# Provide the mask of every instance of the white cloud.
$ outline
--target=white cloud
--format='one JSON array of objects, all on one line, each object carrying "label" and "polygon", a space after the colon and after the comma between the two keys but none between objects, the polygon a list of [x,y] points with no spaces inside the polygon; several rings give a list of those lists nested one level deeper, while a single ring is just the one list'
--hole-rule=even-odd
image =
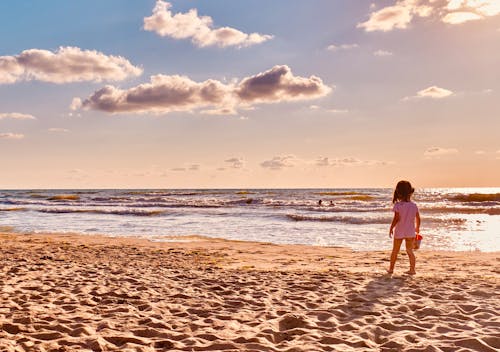
[{"label": "white cloud", "polygon": [[352,44],[346,44],[338,45],[332,44],[327,47],[327,50],[332,51],[345,50],[349,50],[354,49],[359,47],[359,45],[354,43]]},{"label": "white cloud", "polygon": [[181,13],[173,14],[170,10],[172,6],[169,2],[158,0],[153,10],[153,14],[149,17],[144,17],[144,30],[155,32],[161,36],[167,36],[176,39],[190,39],[196,45],[200,47],[214,46],[227,47],[231,46],[244,47],[262,43],[273,38],[273,35],[264,35],[257,33],[248,34],[236,29],[229,27],[214,28],[212,18],[208,16],[199,16],[196,9],[192,9],[185,13]]},{"label": "white cloud", "polygon": [[5,133],[0,133],[0,139],[20,139],[24,138],[24,135],[22,134],[7,132]]},{"label": "white cloud", "polygon": [[496,0],[444,0],[440,1],[434,0],[398,0],[393,4],[371,13],[369,19],[362,23],[358,24],[358,28],[364,28],[365,31],[390,31],[394,29],[406,29],[415,17],[425,17],[436,18],[445,23],[455,25],[475,20],[479,20],[500,14],[500,1]]},{"label": "white cloud", "polygon": [[162,114],[177,111],[191,111],[204,108],[203,113],[212,114],[235,114],[238,108],[249,109],[253,104],[266,103],[275,103],[319,98],[329,93],[332,89],[324,84],[320,78],[315,76],[305,77],[294,76],[288,66],[281,65],[259,74],[245,78],[239,82],[227,84],[216,80],[211,79],[201,82],[196,82],[185,76],[178,76],[156,75],[151,77],[151,82],[142,84],[125,90],[108,85],[97,91],[81,103],[84,109],[100,110],[111,113],[153,113]]},{"label": "white cloud", "polygon": [[280,170],[284,168],[291,167],[295,166],[297,159],[294,155],[285,155],[283,156],[276,156],[269,160],[266,160],[261,163],[260,162],[261,167],[266,168],[273,170]]},{"label": "white cloud", "polygon": [[455,95],[453,94],[455,93],[450,90],[442,88],[435,86],[431,86],[429,87],[421,90],[417,92],[415,96],[408,96],[402,99],[402,101],[407,101],[417,99],[429,98],[434,99],[441,99]]},{"label": "white cloud", "polygon": [[453,95],[453,92],[449,90],[435,86],[432,86],[425,89],[419,91],[417,94],[418,97],[439,99],[447,97]]},{"label": "white cloud", "polygon": [[449,24],[459,24],[471,21],[478,20],[482,19],[484,17],[474,12],[454,12],[446,15],[442,18],[442,21]]},{"label": "white cloud", "polygon": [[424,152],[424,156],[429,157],[437,157],[449,155],[457,154],[458,150],[454,148],[433,147],[430,147]]},{"label": "white cloud", "polygon": [[233,157],[234,158],[230,158],[223,161],[228,164],[230,165],[228,166],[234,169],[240,169],[244,167],[245,166],[245,162],[243,158]]},{"label": "white cloud", "polygon": [[85,50],[75,47],[60,47],[55,53],[47,50],[35,49],[26,50],[15,56],[0,56],[0,84],[6,84],[24,81],[36,80],[60,84],[64,83],[88,81],[99,82],[106,80],[111,81],[119,81],[142,74],[142,69],[132,65],[129,61],[122,57],[118,56],[109,56],[94,50]]},{"label": "white cloud", "polygon": [[31,120],[36,119],[33,115],[21,113],[13,112],[11,113],[0,113],[0,120],[3,119],[10,119],[27,120]]},{"label": "white cloud", "polygon": [[69,130],[64,128],[49,128],[48,131],[51,132],[60,133],[64,133],[69,132]]},{"label": "white cloud", "polygon": [[392,56],[393,54],[392,52],[384,50],[378,50],[373,53],[375,56],[382,57]]},{"label": "white cloud", "polygon": [[394,5],[385,7],[370,14],[370,18],[365,22],[358,24],[357,28],[364,28],[364,30],[368,32],[375,31],[389,31],[395,28],[403,29],[407,27],[415,14],[415,8],[412,1],[399,1]]},{"label": "white cloud", "polygon": [[74,111],[80,109],[82,106],[82,100],[79,98],[73,98],[71,103],[69,107],[70,109],[70,110]]}]

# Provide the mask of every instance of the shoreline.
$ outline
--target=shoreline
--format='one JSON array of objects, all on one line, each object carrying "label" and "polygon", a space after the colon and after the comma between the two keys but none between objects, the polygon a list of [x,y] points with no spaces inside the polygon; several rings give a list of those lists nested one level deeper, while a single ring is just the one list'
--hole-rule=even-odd
[{"label": "shoreline", "polygon": [[498,312],[500,303],[497,293],[500,288],[499,253],[418,251],[417,256],[417,276],[405,276],[408,264],[405,254],[399,257],[394,276],[385,274],[390,251],[357,252],[344,248],[243,242],[192,236],[190,242],[152,242],[147,239],[69,234],[15,234],[0,232],[1,255],[0,266],[0,351],[21,351],[210,351],[382,351],[493,351],[500,348]]}]

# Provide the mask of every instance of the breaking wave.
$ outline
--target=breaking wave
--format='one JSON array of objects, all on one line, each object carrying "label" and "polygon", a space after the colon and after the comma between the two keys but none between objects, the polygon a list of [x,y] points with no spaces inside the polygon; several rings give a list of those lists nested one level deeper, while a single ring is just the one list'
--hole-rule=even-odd
[{"label": "breaking wave", "polygon": [[448,198],[453,201],[464,202],[500,202],[500,193],[487,194],[477,193],[474,193],[470,194],[463,194],[455,195]]}]

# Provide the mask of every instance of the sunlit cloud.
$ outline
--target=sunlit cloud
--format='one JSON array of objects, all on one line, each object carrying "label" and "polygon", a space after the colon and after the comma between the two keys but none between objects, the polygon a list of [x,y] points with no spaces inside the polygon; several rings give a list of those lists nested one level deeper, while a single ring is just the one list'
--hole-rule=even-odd
[{"label": "sunlit cloud", "polygon": [[347,109],[337,109],[333,108],[331,109],[326,109],[327,112],[334,114],[345,114],[349,112],[349,110]]},{"label": "sunlit cloud", "polygon": [[314,163],[316,166],[323,167],[340,167],[363,166],[382,166],[390,164],[384,161],[376,160],[362,160],[358,158],[352,157],[335,158],[323,157],[318,157]]},{"label": "sunlit cloud", "polygon": [[326,47],[328,51],[349,50],[354,49],[359,47],[359,45],[354,43],[350,44],[344,44],[338,45],[332,44]]},{"label": "sunlit cloud", "polygon": [[471,12],[452,12],[454,13],[450,13],[443,17],[442,21],[449,24],[459,24],[464,23],[470,21],[482,19],[483,17],[475,13]]},{"label": "sunlit cloud", "polygon": [[392,52],[384,50],[378,50],[373,53],[375,57],[376,56],[381,57],[385,57],[392,56],[393,54]]},{"label": "sunlit cloud", "polygon": [[201,82],[196,82],[185,76],[174,75],[170,76],[160,74],[151,77],[151,82],[142,84],[125,90],[109,85],[99,90],[83,101],[74,98],[72,105],[88,109],[104,111],[110,113],[144,113],[163,114],[176,111],[191,111],[205,109],[201,111],[209,114],[235,114],[238,108],[249,109],[253,104],[268,103],[276,103],[320,98],[328,94],[332,89],[324,84],[320,78],[315,76],[305,77],[294,76],[288,66],[281,65],[259,74],[242,79],[240,82],[224,83],[220,81],[211,79]]},{"label": "sunlit cloud", "polygon": [[453,92],[449,90],[435,86],[431,86],[416,93],[418,97],[427,98],[431,98],[438,99],[447,97],[453,95]]},{"label": "sunlit cloud", "polygon": [[233,157],[234,158],[230,158],[223,161],[228,164],[229,167],[235,169],[241,169],[245,166],[245,162],[243,158]]},{"label": "sunlit cloud", "polygon": [[375,31],[390,31],[394,29],[406,29],[415,17],[423,17],[436,18],[445,23],[453,25],[461,24],[467,22],[482,19],[500,14],[500,1],[496,0],[444,0],[440,1],[436,0],[398,0],[394,4],[375,11],[371,13],[368,20],[359,24],[358,27],[363,29],[368,32]]},{"label": "sunlit cloud", "polygon": [[48,130],[49,132],[60,133],[65,133],[69,132],[69,130],[64,128],[59,128],[55,127],[53,128],[49,128]]},{"label": "sunlit cloud", "polygon": [[436,86],[431,86],[429,87],[418,91],[416,95],[403,98],[402,100],[405,101],[416,99],[430,98],[433,99],[441,99],[452,96],[455,93],[450,90]]},{"label": "sunlit cloud", "polygon": [[285,65],[278,65],[269,70],[251,77],[245,78],[237,85],[235,92],[240,102],[245,103],[269,103],[287,101],[315,99],[327,95],[332,89],[324,84],[320,78],[316,76],[304,77],[294,76],[289,67]]},{"label": "sunlit cloud", "polygon": [[487,153],[483,150],[476,150],[475,153],[477,155],[483,155]]},{"label": "sunlit cloud", "polygon": [[14,140],[23,139],[25,136],[22,134],[7,132],[3,132],[5,133],[0,133],[0,139],[9,139]]},{"label": "sunlit cloud", "polygon": [[176,39],[190,39],[196,45],[200,47],[214,46],[225,47],[233,46],[244,47],[262,43],[273,38],[273,35],[266,35],[255,33],[248,34],[236,29],[229,27],[214,28],[212,17],[206,16],[199,16],[196,9],[192,9],[185,13],[179,13],[173,14],[170,10],[172,6],[169,2],[158,0],[153,10],[153,14],[149,17],[144,17],[144,28],[145,30],[154,32],[161,36],[167,36]]},{"label": "sunlit cloud", "polygon": [[13,112],[11,113],[0,113],[0,120],[5,119],[28,120],[32,120],[36,119],[33,115],[21,113]]},{"label": "sunlit cloud", "polygon": [[48,50],[34,49],[26,50],[15,56],[0,56],[0,84],[5,84],[35,80],[60,84],[64,83],[88,81],[98,82],[105,81],[120,81],[130,77],[138,76],[142,74],[142,69],[133,65],[125,58],[118,56],[110,56],[94,50],[85,50],[75,47],[60,47],[57,51],[53,52]]},{"label": "sunlit cloud", "polygon": [[394,5],[385,7],[370,14],[370,18],[366,21],[358,24],[358,28],[363,28],[366,32],[379,31],[389,31],[395,29],[402,29],[407,28],[414,16],[419,13],[418,8],[414,5],[414,1],[398,1]]},{"label": "sunlit cloud", "polygon": [[424,152],[424,156],[429,157],[438,157],[442,156],[458,154],[458,150],[454,148],[433,147],[430,147]]},{"label": "sunlit cloud", "polygon": [[297,162],[297,158],[293,155],[285,155],[283,156],[276,156],[271,159],[267,160],[264,161],[260,163],[260,166],[271,170],[280,170],[285,168],[289,168],[295,166]]}]

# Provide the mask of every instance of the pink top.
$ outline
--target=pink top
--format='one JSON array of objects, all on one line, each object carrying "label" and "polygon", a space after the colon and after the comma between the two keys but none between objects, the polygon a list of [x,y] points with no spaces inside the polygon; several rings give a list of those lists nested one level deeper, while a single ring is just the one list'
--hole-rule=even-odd
[{"label": "pink top", "polygon": [[416,204],[412,202],[407,202],[402,201],[395,203],[393,211],[399,213],[399,220],[396,224],[394,230],[394,238],[400,239],[405,238],[410,238],[415,237],[415,224],[416,214],[418,213],[418,209]]}]

